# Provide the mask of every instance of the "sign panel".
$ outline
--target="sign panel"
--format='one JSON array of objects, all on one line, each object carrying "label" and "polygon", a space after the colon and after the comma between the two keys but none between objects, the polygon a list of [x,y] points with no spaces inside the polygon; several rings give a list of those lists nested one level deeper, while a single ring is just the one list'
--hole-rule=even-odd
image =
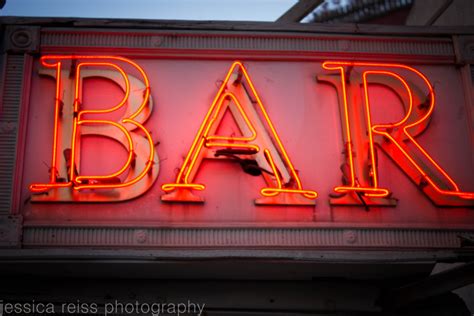
[{"label": "sign panel", "polygon": [[[36,80],[38,85],[45,85],[44,81],[53,81],[54,87],[41,89],[41,93],[31,99],[41,101],[40,112],[43,119],[52,123],[43,125],[43,133],[34,132],[36,140],[42,147],[27,165],[39,170],[42,163],[48,166],[47,172],[35,172],[38,181],[29,185],[32,202],[120,202],[145,195],[158,178],[164,183],[156,189],[162,203],[204,202],[204,195],[224,206],[231,195],[252,206],[252,200],[246,202],[238,191],[249,191],[260,197],[255,200],[255,205],[314,205],[320,190],[330,191],[330,205],[397,206],[397,185],[388,185],[384,178],[390,179],[394,173],[401,173],[414,183],[403,190],[425,193],[423,198],[439,206],[474,206],[474,193],[461,188],[436,157],[443,151],[453,153],[452,164],[459,165],[460,170],[472,170],[472,164],[462,159],[462,138],[443,144],[433,139],[431,151],[426,149],[430,144],[417,139],[422,133],[435,134],[444,124],[452,126],[457,122],[449,122],[442,104],[436,99],[432,81],[415,67],[403,64],[339,61],[328,60],[313,66],[313,73],[309,80],[313,87],[308,91],[285,88],[288,79],[296,80],[302,87],[304,78],[275,76],[280,67],[289,71],[296,65],[273,65],[265,62],[249,63],[251,69],[267,66],[261,72],[270,83],[280,79],[281,88],[273,89],[268,83],[259,93],[242,61],[229,62],[227,74],[206,81],[219,82],[218,91],[208,91],[209,106],[186,93],[183,100],[161,106],[179,109],[169,120],[178,127],[168,139],[162,138],[160,106],[153,105],[153,100],[160,100],[160,85],[149,80],[162,71],[147,71],[134,60],[118,56],[98,56],[46,55],[41,58]],[[173,150],[184,152],[183,159],[171,159],[165,164],[177,172],[174,178],[159,177],[160,164],[156,141],[187,144]],[[212,181],[230,164],[240,165],[243,170],[237,170],[228,176],[239,179],[241,188],[223,187],[206,189],[205,182]],[[304,119],[298,116],[277,127],[268,113],[275,104],[281,108],[275,118],[291,116],[299,106],[302,97],[310,98],[312,93],[317,102],[304,104],[304,111],[312,112],[313,116]],[[291,140],[295,129],[301,129],[299,146],[288,152],[278,133],[279,128]],[[264,105],[260,93],[274,95],[277,101],[287,95],[294,97],[292,103],[275,102]],[[181,72],[187,83],[199,85],[209,76],[204,72],[194,84],[187,70],[179,69],[176,73]],[[336,174],[340,172],[342,182],[329,178],[327,171],[315,173],[322,165]],[[124,147],[120,154],[109,153],[110,140]],[[291,160],[292,156],[304,161],[305,156],[319,157],[295,167]],[[306,125],[326,125],[327,130],[312,134]],[[172,90],[176,76],[168,77],[162,90]],[[259,190],[252,191],[252,185],[260,177],[267,183]],[[442,117],[441,127],[428,125],[435,114]],[[380,151],[392,159],[381,168],[379,164]],[[93,146],[103,142],[104,152],[99,156]],[[334,136],[332,149],[320,140]],[[308,108],[329,107],[332,115]],[[193,62],[190,67],[200,63],[207,68],[213,68],[213,62]],[[310,189],[304,188],[300,178],[306,174]],[[103,172],[109,165],[118,166],[116,172]],[[50,153],[47,149],[48,134],[52,134]],[[189,128],[187,123],[198,122],[198,129]],[[328,164],[328,157],[343,156],[333,160],[336,164]],[[466,124],[464,141],[467,146],[469,135]],[[172,150],[162,152],[161,156],[173,156]],[[332,95],[336,102],[321,102]],[[323,187],[315,182],[318,178],[327,183]],[[51,156],[50,162],[42,156],[47,153]],[[89,162],[84,166],[80,164],[81,158]],[[318,86],[325,86],[326,91],[318,91]],[[330,118],[339,118],[329,125]],[[174,94],[170,100],[180,100]],[[103,171],[94,173],[92,169]]]},{"label": "sign panel", "polygon": [[54,41],[61,30],[43,34],[45,44],[37,58],[32,56],[24,107],[24,149],[21,159],[21,180],[16,184],[19,194],[18,211],[27,226],[40,229],[25,237],[32,243],[43,227],[166,227],[202,228],[221,227],[265,228],[386,229],[471,230],[474,224],[474,176],[472,109],[465,78],[449,57],[439,56],[425,60],[418,55],[350,54],[330,51],[299,56],[297,51],[267,50],[267,56],[254,52],[221,52],[215,48],[195,53],[192,49],[175,47],[177,51],[128,49],[111,50],[103,48],[64,46]]}]

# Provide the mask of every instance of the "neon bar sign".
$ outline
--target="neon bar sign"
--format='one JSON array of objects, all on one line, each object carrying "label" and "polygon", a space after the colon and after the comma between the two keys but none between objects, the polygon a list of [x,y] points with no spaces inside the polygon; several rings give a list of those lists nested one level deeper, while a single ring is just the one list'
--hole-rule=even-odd
[{"label": "neon bar sign", "polygon": [[[54,119],[50,175],[49,182],[30,184],[34,202],[113,202],[128,200],[140,196],[150,188],[158,177],[159,161],[150,132],[143,126],[154,110],[148,77],[143,69],[130,59],[114,56],[42,56],[40,74],[52,77],[57,81],[53,115]],[[343,178],[341,185],[335,187],[330,199],[332,205],[375,205],[396,206],[390,188],[380,187],[376,146],[385,152],[392,160],[426,195],[435,204],[441,206],[474,206],[474,192],[464,192],[415,138],[426,130],[435,106],[435,93],[427,77],[415,68],[399,64],[334,61],[325,61],[322,66],[326,73],[317,76],[318,82],[329,83],[336,88],[341,116],[345,161],[341,167]],[[291,153],[287,152],[247,70],[241,62],[236,61],[230,67],[191,144],[175,178],[162,185],[162,201],[179,203],[204,201],[197,191],[205,191],[205,185],[194,181],[204,159],[232,159],[240,161],[246,172],[264,177],[266,186],[260,190],[260,197],[255,200],[255,205],[314,205],[318,195],[317,191],[305,186],[291,160]],[[119,170],[108,175],[80,175],[81,138],[88,135],[111,138],[127,149],[127,159]],[[405,114],[400,121],[388,124],[378,124],[372,120],[368,83],[382,84],[396,91],[403,103]],[[102,77],[117,83],[124,93],[122,100],[116,105],[108,109],[86,110],[82,108],[83,80],[89,77]],[[226,112],[231,114],[240,129],[241,136],[224,136],[217,133]],[[119,121],[103,119],[104,114],[124,109],[125,113]],[[123,69],[133,69],[133,75]],[[359,94],[363,86],[363,95]]]}]

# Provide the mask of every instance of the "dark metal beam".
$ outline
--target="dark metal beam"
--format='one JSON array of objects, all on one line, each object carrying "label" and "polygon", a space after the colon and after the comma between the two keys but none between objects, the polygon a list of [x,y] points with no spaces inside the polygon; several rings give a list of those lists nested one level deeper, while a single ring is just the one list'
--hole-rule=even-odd
[{"label": "dark metal beam", "polygon": [[426,23],[427,26],[433,25],[436,21],[448,8],[453,2],[455,0],[446,0],[443,4],[443,5],[433,12],[432,16],[430,17]]},{"label": "dark metal beam", "polygon": [[278,23],[299,22],[311,12],[319,5],[324,1],[322,0],[300,0],[280,17],[275,21]]},{"label": "dark metal beam", "polygon": [[406,23],[408,25],[426,26],[430,26],[434,24],[439,17],[444,13],[453,2],[453,0],[431,0],[429,6],[426,5],[426,1],[421,1],[415,0],[413,5],[407,18]]},{"label": "dark metal beam", "polygon": [[399,288],[389,290],[381,295],[379,302],[383,307],[388,308],[402,307],[414,302],[445,293],[462,287],[474,283],[474,261],[455,268],[432,275],[427,278],[417,282],[403,286]]}]

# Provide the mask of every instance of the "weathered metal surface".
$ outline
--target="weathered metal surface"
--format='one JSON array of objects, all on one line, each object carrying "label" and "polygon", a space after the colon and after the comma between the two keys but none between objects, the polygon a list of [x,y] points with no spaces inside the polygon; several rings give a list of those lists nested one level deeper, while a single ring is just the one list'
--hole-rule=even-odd
[{"label": "weathered metal surface", "polygon": [[[400,29],[397,36],[390,36],[379,30],[365,30],[379,35],[351,35],[328,32],[307,33],[310,28],[301,26],[283,32],[264,24],[255,32],[245,24],[238,25],[239,31],[231,31],[226,23],[211,31],[211,25],[183,27],[186,24],[164,24],[154,29],[120,29],[117,20],[106,29],[99,26],[97,21],[73,21],[82,28],[41,25],[39,55],[55,54],[114,55],[127,57],[142,66],[150,80],[151,92],[156,105],[146,126],[152,132],[160,161],[158,180],[146,194],[128,202],[97,204],[72,203],[40,204],[31,203],[28,187],[34,181],[47,181],[53,128],[54,80],[39,75],[40,62],[36,59],[31,76],[30,100],[26,123],[16,127],[26,132],[25,153],[17,161],[24,161],[24,166],[13,182],[12,166],[16,140],[8,138],[9,147],[0,153],[8,156],[5,178],[5,197],[2,212],[11,213],[12,185],[22,192],[14,200],[24,218],[23,245],[30,247],[74,247],[191,248],[208,247],[217,249],[245,247],[268,249],[310,248],[315,249],[462,249],[458,235],[473,233],[474,215],[472,208],[438,208],[383,154],[379,154],[379,164],[383,172],[384,185],[390,187],[399,201],[397,207],[357,207],[328,205],[328,196],[340,182],[341,126],[337,95],[333,87],[316,82],[316,76],[326,74],[320,63],[329,60],[352,60],[407,63],[423,72],[435,87],[437,101],[431,124],[420,139],[464,189],[473,191],[472,107],[465,91],[470,84],[455,63],[470,62],[469,51],[460,53],[450,37],[437,36],[423,37],[423,31]],[[257,206],[253,203],[263,183],[261,179],[244,173],[237,164],[226,161],[208,161],[196,177],[208,186],[201,194],[207,202],[200,205],[161,203],[161,184],[172,181],[217,91],[217,87],[234,60],[242,60],[306,187],[319,191],[315,206]],[[84,142],[82,162],[85,172],[95,172],[120,166],[122,152],[103,140]],[[20,107],[22,72],[18,68],[24,55],[7,55],[3,106]],[[86,106],[112,105],[124,92],[104,80],[93,78],[84,86]],[[392,93],[380,87],[373,90],[381,108],[385,100],[394,106],[382,111],[398,119],[401,112],[396,109],[400,103]],[[411,37],[401,37],[408,32]]]}]

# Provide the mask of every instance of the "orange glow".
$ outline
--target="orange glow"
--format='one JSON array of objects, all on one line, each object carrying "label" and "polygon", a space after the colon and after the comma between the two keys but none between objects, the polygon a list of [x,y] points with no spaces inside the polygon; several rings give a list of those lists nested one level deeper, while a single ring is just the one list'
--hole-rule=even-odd
[{"label": "orange glow", "polygon": [[353,158],[352,145],[351,133],[349,119],[348,105],[347,98],[346,81],[344,68],[342,66],[334,67],[328,67],[326,62],[321,66],[328,70],[339,70],[341,75],[341,80],[343,97],[344,109],[344,116],[345,126],[347,141],[347,148],[346,150],[348,154],[351,177],[350,180],[350,185],[346,187],[336,187],[334,191],[339,192],[338,190],[344,190],[341,192],[345,192],[348,189],[355,187],[355,175]]},{"label": "orange glow", "polygon": [[[428,97],[430,101],[429,109],[422,117],[411,123],[407,123],[409,118],[413,111],[413,97],[412,92],[407,82],[400,76],[393,72],[376,70],[366,71],[363,74],[363,79],[365,98],[365,104],[367,119],[369,140],[373,170],[373,174],[374,188],[363,188],[354,185],[354,173],[352,159],[352,152],[349,151],[351,175],[351,186],[334,188],[336,192],[342,192],[349,190],[368,192],[375,190],[385,190],[386,192],[365,193],[366,196],[376,196],[381,197],[390,194],[388,190],[377,188],[377,177],[373,145],[372,133],[384,136],[388,140],[409,160],[412,165],[420,174],[434,189],[439,194],[444,195],[455,196],[466,199],[474,199],[474,193],[470,192],[461,192],[458,186],[455,182],[448,174],[410,134],[407,129],[421,124],[429,118],[433,112],[435,103],[435,96],[434,91],[427,77],[415,68],[409,66],[398,64],[369,63],[361,62],[351,62],[329,61],[323,63],[323,68],[330,70],[340,70],[343,89],[344,109],[345,107],[346,130],[349,130],[345,81],[344,74],[344,66],[388,67],[389,68],[404,69],[414,73],[423,80],[427,87],[429,92]],[[409,107],[405,116],[398,122],[390,124],[384,124],[372,125],[370,111],[370,107],[368,95],[368,83],[367,76],[370,74],[383,74],[397,78],[403,85],[407,91],[409,96]],[[409,140],[430,163],[434,166],[436,170],[442,174],[452,188],[451,190],[447,190],[441,189],[424,168],[417,163],[413,157],[402,144],[402,141],[394,138],[389,131],[395,127],[403,127],[402,132]]]},{"label": "orange glow", "polygon": [[114,173],[109,175],[103,176],[78,176],[74,179],[76,183],[81,183],[85,180],[92,179],[108,179],[116,177],[120,175],[128,169],[132,160],[133,154],[133,144],[132,139],[130,135],[126,129],[120,124],[111,121],[105,120],[82,120],[78,122],[78,125],[87,124],[101,124],[105,125],[109,124],[116,127],[123,132],[127,139],[128,143],[128,157],[126,162],[121,169]]},{"label": "orange glow", "polygon": [[369,144],[371,161],[373,168],[373,187],[363,187],[356,181],[353,152],[353,146],[352,142],[349,111],[347,97],[347,92],[345,72],[344,67],[340,66],[334,67],[327,66],[327,62],[323,63],[323,68],[330,70],[339,70],[341,75],[341,80],[343,97],[345,129],[347,141],[347,146],[346,151],[349,162],[350,174],[350,184],[348,185],[335,187],[333,191],[340,193],[344,193],[349,191],[360,192],[364,193],[365,196],[372,197],[386,197],[391,193],[386,189],[378,188],[377,170],[376,166],[372,135],[371,130],[371,120],[370,111],[366,111],[368,128]]},{"label": "orange glow", "polygon": [[264,152],[265,156],[271,167],[274,176],[277,182],[277,188],[264,188],[260,191],[263,196],[267,196],[269,197],[278,195],[280,193],[295,193],[302,194],[306,197],[310,199],[316,199],[318,195],[315,191],[298,189],[297,190],[293,189],[283,188],[281,178],[279,172],[276,167],[272,156],[269,150],[265,148]]},{"label": "orange glow", "polygon": [[46,64],[41,58],[42,65],[48,67],[52,68],[56,68],[56,88],[55,95],[54,116],[53,139],[53,144],[51,164],[50,173],[50,184],[38,183],[34,183],[29,186],[30,191],[35,192],[41,192],[52,188],[63,187],[68,187],[72,185],[72,182],[68,182],[58,183],[57,180],[58,169],[57,165],[58,143],[58,137],[59,121],[61,102],[61,62],[53,64]]},{"label": "orange glow", "polygon": [[[41,62],[43,66],[50,67],[56,67],[56,87],[55,120],[53,146],[52,173],[49,184],[32,184],[29,189],[34,192],[39,192],[47,190],[51,188],[73,186],[74,190],[91,189],[109,189],[120,188],[132,185],[142,179],[148,172],[153,165],[154,149],[153,141],[149,132],[141,123],[133,119],[142,112],[149,102],[150,92],[149,80],[143,69],[136,63],[126,58],[114,56],[81,56],[61,55],[55,56],[51,55],[41,57]],[[128,146],[128,157],[126,163],[117,171],[110,175],[96,176],[80,176],[75,174],[75,170],[76,150],[81,137],[79,126],[86,124],[97,124],[114,126],[123,132],[127,140]],[[60,123],[58,118],[59,114],[61,83],[61,60],[88,60],[88,62],[82,62],[75,66],[75,86],[73,106],[75,115],[72,123],[70,171],[68,176],[70,181],[67,183],[55,183],[54,171],[57,164],[56,158],[58,149],[57,138]],[[125,93],[123,99],[116,106],[102,110],[80,110],[82,90],[81,83],[81,69],[86,66],[99,67],[108,67],[113,68],[121,74],[124,80]],[[103,59],[122,62],[130,65],[140,73],[143,78],[145,86],[142,102],[136,111],[126,118],[121,119],[120,123],[115,122],[108,120],[98,120],[82,119],[83,115],[88,114],[102,114],[116,111],[126,104],[129,98],[130,92],[130,83],[127,73],[119,66],[111,62],[102,62]],[[117,184],[104,184],[100,184],[101,180],[106,180],[114,178],[124,173],[130,168],[134,153],[134,149],[131,132],[124,127],[125,123],[133,124],[144,133],[149,145],[149,157],[144,170],[131,180]],[[52,60],[56,63],[47,63]],[[90,179],[93,184],[88,184]]]},{"label": "orange glow", "polygon": [[[220,96],[222,92],[223,92],[235,66],[235,63],[231,68],[231,69],[228,73],[217,94],[203,122],[200,127],[196,137],[186,157],[182,167],[179,172],[177,177],[176,184],[184,183],[188,185],[188,179],[189,175],[192,170],[197,159],[211,127],[215,121],[222,104],[226,98]],[[217,104],[217,110],[213,117],[209,119],[214,110]],[[187,168],[187,172],[182,176],[189,161],[191,158],[191,162]],[[161,187],[170,187],[174,184],[170,183],[171,184],[165,184]],[[199,144],[196,151],[196,145],[199,140]],[[237,102],[238,106],[241,104]],[[194,153],[193,157],[190,156]],[[221,99],[220,103],[217,103]],[[236,100],[235,96],[233,99]],[[241,110],[241,107],[238,109]]]},{"label": "orange glow", "polygon": [[[145,87],[143,98],[143,100],[136,112],[130,115],[129,119],[133,119],[143,111],[148,102],[150,94],[150,87],[149,80],[143,68],[133,61],[129,59],[123,57],[117,56],[99,55],[95,56],[71,55],[49,55],[41,57],[41,63],[46,66],[53,65],[56,64],[48,64],[45,60],[79,60],[83,59],[90,60],[99,60],[103,59],[120,61],[131,65],[138,70],[144,81]],[[124,75],[122,68],[121,74]]]},{"label": "orange glow", "polygon": [[220,99],[220,101],[215,112],[216,112],[210,124],[211,126],[217,118],[217,115],[220,113],[222,105],[226,99],[231,99],[235,104],[239,110],[240,113],[244,119],[246,124],[250,130],[252,135],[249,137],[237,137],[215,136],[207,136],[205,140],[225,140],[233,142],[236,141],[243,141],[247,142],[255,140],[257,134],[254,127],[251,123],[237,98],[231,93],[224,93]]},{"label": "orange glow", "polygon": [[259,150],[260,152],[260,147],[256,145],[241,144],[235,143],[205,143],[205,147],[218,147],[237,148],[245,148],[252,149],[258,152]]},{"label": "orange glow", "polygon": [[81,116],[90,113],[109,113],[117,110],[121,108],[127,101],[129,97],[130,91],[130,83],[128,77],[122,68],[112,63],[98,62],[88,62],[86,63],[84,62],[77,65],[76,74],[75,104],[75,109],[76,113],[79,109],[80,101],[80,95],[82,95],[81,82],[80,77],[80,73],[81,67],[90,66],[104,66],[114,68],[121,74],[124,79],[125,83],[125,94],[121,102],[115,106],[111,108],[102,110],[83,110],[78,113],[78,119],[81,120]]},{"label": "orange glow", "polygon": [[[79,190],[84,189],[106,189],[121,188],[133,185],[145,177],[148,172],[152,167],[154,162],[153,160],[154,152],[154,147],[152,138],[150,134],[146,128],[141,124],[133,120],[129,119],[123,119],[122,122],[125,123],[129,123],[133,124],[143,131],[148,141],[149,147],[149,155],[148,160],[146,166],[142,172],[138,176],[131,180],[123,183],[117,184],[96,184],[78,185],[73,188]],[[87,178],[91,179],[110,178],[114,176],[94,176],[92,177],[81,177],[81,179]],[[129,132],[123,129],[124,133],[126,132],[127,137],[131,143]],[[125,166],[130,167],[130,155],[129,159],[124,167],[125,169]],[[117,123],[117,127],[119,126],[123,128],[121,125]],[[109,121],[109,123],[115,123],[110,121]],[[80,179],[78,177],[76,180]]]},{"label": "orange glow", "polygon": [[70,182],[60,183],[54,182],[56,183],[34,183],[29,186],[30,191],[36,193],[45,191],[54,188],[69,187],[73,184]]},{"label": "orange glow", "polygon": [[377,197],[386,197],[390,192],[389,190],[381,188],[360,187],[339,186],[339,187],[334,188],[334,191],[339,193],[343,193],[349,191],[364,192],[366,196]]},{"label": "orange glow", "polygon": [[[78,126],[84,124],[101,124],[106,125],[108,124],[116,127],[122,131],[126,137],[128,142],[128,156],[127,161],[120,170],[112,174],[104,176],[78,176],[74,175],[74,168],[71,168],[70,178],[75,184],[74,188],[77,189],[85,187],[90,188],[90,186],[98,186],[96,185],[79,185],[85,180],[99,180],[110,179],[118,176],[125,172],[130,166],[133,154],[133,145],[131,137],[128,131],[121,124],[107,120],[82,120],[81,117],[88,113],[109,113],[119,109],[128,101],[130,90],[130,84],[127,76],[123,69],[116,65],[111,63],[99,62],[82,62],[77,65],[76,72],[75,88],[74,107],[74,112],[77,113],[77,120],[75,117],[73,124],[72,150],[71,165],[75,166],[75,158]],[[111,108],[103,110],[80,110],[82,90],[81,83],[81,68],[86,66],[101,67],[109,67],[114,68],[123,76],[125,83],[125,94],[123,99],[115,106]],[[118,184],[109,185],[108,186],[114,187]]]},{"label": "orange glow", "polygon": [[205,186],[201,184],[186,184],[173,183],[169,184],[164,184],[162,185],[162,189],[167,192],[173,191],[174,189],[179,188],[188,188],[197,190],[201,190],[201,191],[205,189]]},{"label": "orange glow", "polygon": [[[284,163],[288,168],[292,179],[296,185],[296,189],[290,189],[282,188],[281,180],[279,176],[274,176],[277,182],[278,188],[266,188],[261,191],[262,195],[267,196],[274,196],[281,192],[302,194],[306,197],[313,199],[317,196],[316,192],[302,189],[301,181],[289,158],[279,137],[268,115],[244,66],[241,62],[237,61],[232,64],[211,105],[199,129],[179,171],[175,182],[162,185],[164,191],[169,192],[177,188],[188,188],[202,190],[206,189],[203,184],[195,184],[191,183],[189,178],[204,147],[250,148],[260,152],[260,146],[253,144],[249,144],[249,142],[256,141],[257,135],[256,131],[244,110],[234,94],[225,91],[231,77],[236,69],[241,70],[243,75],[241,81],[245,80],[257,102],[258,108],[262,114],[274,140],[277,144],[277,148],[282,155]],[[229,99],[233,101],[251,132],[251,136],[237,137],[231,137],[208,135],[211,127],[221,122],[216,122],[222,110],[223,102]],[[270,157],[269,163],[274,164],[273,160]],[[213,140],[218,140],[218,142],[210,142]],[[272,156],[265,154],[267,158]],[[277,175],[279,172],[273,172]],[[273,164],[272,168],[276,168]]]},{"label": "orange glow", "polygon": [[[373,139],[372,134],[376,130],[372,124],[371,115],[371,111],[369,103],[368,85],[367,76],[370,74],[382,74],[395,77],[401,82],[407,91],[409,96],[409,108],[404,118],[399,122],[395,124],[379,125],[377,126],[382,126],[392,128],[400,125],[407,121],[412,111],[413,103],[413,98],[410,87],[406,81],[400,76],[392,72],[386,71],[365,71],[363,74],[364,89],[365,99],[365,107],[367,118],[368,131],[369,141],[370,150],[373,175],[372,177],[374,184],[374,188],[378,187],[377,169],[374,154],[374,143]],[[373,193],[366,193],[365,196],[380,197],[386,196],[390,193],[386,189],[386,194],[380,193],[381,194]]]},{"label": "orange glow", "polygon": [[54,121],[53,140],[52,163],[51,169],[52,167],[50,182],[52,183],[56,182],[57,164],[57,159],[56,155],[57,151],[58,134],[59,114],[59,109],[61,101],[60,90],[61,92],[61,63],[59,62],[56,67],[56,84],[55,107]]},{"label": "orange glow", "polygon": [[[213,117],[209,122],[209,128],[216,123],[217,117],[221,111],[223,103],[228,99],[230,99],[234,102],[243,118],[246,124],[251,132],[251,136],[247,137],[231,137],[214,135],[208,136],[204,136],[205,141],[204,146],[207,147],[214,147],[247,148],[256,150],[257,152],[261,149],[256,145],[236,143],[237,142],[249,142],[255,140],[257,134],[254,127],[251,123],[237,98],[231,93],[224,93],[220,99],[220,101],[217,106]],[[210,142],[211,140],[228,141],[228,143],[220,142]]]}]

